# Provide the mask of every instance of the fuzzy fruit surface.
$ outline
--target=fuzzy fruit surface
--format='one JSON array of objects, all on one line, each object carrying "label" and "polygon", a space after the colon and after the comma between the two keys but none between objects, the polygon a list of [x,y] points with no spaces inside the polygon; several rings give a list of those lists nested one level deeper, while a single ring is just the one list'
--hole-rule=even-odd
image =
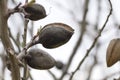
[{"label": "fuzzy fruit surface", "polygon": [[26,5],[23,7],[25,11],[27,14],[26,16],[25,14],[25,18],[27,18],[31,20],[35,20],[35,21],[43,18],[46,17],[46,12],[43,6],[39,4],[33,3],[35,4],[30,4]]},{"label": "fuzzy fruit surface", "polygon": [[32,49],[28,51],[28,53],[24,58],[27,64],[31,67],[35,69],[40,69],[40,70],[44,69],[48,69],[52,68],[55,64],[55,61],[53,57],[51,56],[46,52],[40,49]]},{"label": "fuzzy fruit surface", "polygon": [[40,33],[39,40],[42,45],[46,48],[55,48],[60,46],[64,44],[69,41],[72,36],[74,32],[74,30],[69,26],[65,24],[61,23],[51,23],[53,24],[49,24],[44,27],[43,28]]}]

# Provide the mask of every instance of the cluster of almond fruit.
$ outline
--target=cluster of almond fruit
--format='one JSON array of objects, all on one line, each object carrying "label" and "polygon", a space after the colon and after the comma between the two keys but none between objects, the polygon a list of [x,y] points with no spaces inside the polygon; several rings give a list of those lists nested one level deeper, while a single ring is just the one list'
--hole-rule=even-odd
[{"label": "cluster of almond fruit", "polygon": [[[69,41],[73,34],[74,33],[74,29],[73,29],[68,25],[63,23],[57,22],[55,23],[50,23],[44,26],[40,31],[38,40],[36,41],[37,45],[38,43],[43,45],[43,47],[50,49],[56,48],[62,45],[63,45]],[[26,52],[28,53],[23,57],[27,64],[31,67],[35,69],[49,69],[55,66],[56,66],[56,62],[54,58],[46,52],[38,48],[32,48],[34,49],[30,49]],[[23,6],[22,5],[23,14],[24,12],[24,17],[30,20],[35,21],[45,18],[47,16],[46,13],[45,8],[40,4],[32,2],[30,2],[28,3]]]}]

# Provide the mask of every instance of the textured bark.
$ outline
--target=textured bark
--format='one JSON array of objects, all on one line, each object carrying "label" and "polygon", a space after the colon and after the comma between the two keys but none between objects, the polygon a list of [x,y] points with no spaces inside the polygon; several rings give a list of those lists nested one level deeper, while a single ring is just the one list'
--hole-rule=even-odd
[{"label": "textured bark", "polygon": [[[8,31],[7,18],[8,20],[7,12],[8,8],[7,10],[7,1],[5,0],[0,0],[0,37],[4,47],[6,51],[9,49],[15,50],[13,48],[13,46],[11,42],[9,36]],[[20,80],[19,66],[18,65],[16,62],[16,58],[14,54],[14,50],[12,54],[13,54],[12,56],[10,52],[9,54],[9,58],[11,63],[11,70],[12,76],[12,80]]]},{"label": "textured bark", "polygon": [[6,13],[7,15],[7,9],[6,0],[0,0],[0,34],[2,42],[6,50],[8,48],[13,48],[12,44],[9,38],[8,31],[7,22],[7,18]]}]

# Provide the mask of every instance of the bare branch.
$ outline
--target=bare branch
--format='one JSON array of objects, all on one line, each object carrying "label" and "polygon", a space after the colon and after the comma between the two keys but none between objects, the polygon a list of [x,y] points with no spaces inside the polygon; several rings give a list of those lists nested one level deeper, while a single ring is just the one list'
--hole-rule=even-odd
[{"label": "bare branch", "polygon": [[78,71],[80,67],[83,63],[89,54],[91,50],[92,50],[100,36],[101,36],[101,34],[105,27],[109,19],[111,14],[112,14],[112,5],[110,0],[108,0],[110,5],[110,11],[108,15],[106,20],[105,21],[105,22],[102,27],[99,31],[98,35],[94,40],[92,44],[88,50],[87,50],[86,54],[82,60],[79,64],[78,66],[73,73],[70,78],[70,80],[72,80],[73,75],[77,72],[77,69]]},{"label": "bare branch", "polygon": [[[26,42],[27,34],[28,24],[29,20],[25,20],[24,30],[23,39],[23,46],[26,46]],[[26,63],[25,62],[24,60],[24,64],[25,66],[24,67],[23,80],[27,80],[28,72],[28,68]],[[26,54],[27,54],[26,50],[25,53]]]},{"label": "bare branch", "polygon": [[[94,59],[94,60],[93,64],[89,67],[87,80],[89,80],[90,79],[92,75],[92,71],[93,71],[95,66],[98,64],[97,57],[98,51],[100,47],[100,46],[101,45],[99,41],[97,44],[96,42],[96,46],[95,49],[96,47],[95,53],[92,58]],[[97,5],[98,3],[97,9],[97,13],[96,22],[94,28],[97,32],[98,30],[98,26],[100,18],[101,6],[101,0],[97,0]]]},{"label": "bare branch", "polygon": [[56,74],[53,74],[49,69],[48,72],[54,79],[54,80],[58,80],[55,75]]},{"label": "bare branch", "polygon": [[6,0],[0,0],[0,11],[1,9],[0,14],[0,36],[3,44],[6,50],[8,48],[13,48],[13,46],[10,40],[8,33],[8,29],[7,20],[7,15],[6,17],[7,11],[7,5]]},{"label": "bare branch", "polygon": [[[0,14],[0,37],[4,46],[5,50],[8,50],[9,53],[9,50],[7,49],[13,50],[14,53],[14,49],[9,37],[8,30],[7,19],[8,21],[7,12],[7,0],[0,0],[0,11],[1,9]],[[17,64],[15,60],[15,57],[13,55],[9,54],[9,57],[12,64],[11,66],[12,70],[11,68],[12,74],[12,80],[20,80],[20,77],[19,66],[17,66]]]},{"label": "bare branch", "polygon": [[13,54],[15,54],[13,50],[9,48],[10,49],[7,49],[8,54],[10,59],[10,65],[12,73],[12,80],[20,80],[20,75],[19,66],[19,62],[15,55]]},{"label": "bare branch", "polygon": [[[120,75],[120,71],[113,73],[103,78],[102,80],[108,80],[109,78],[114,76],[118,74],[119,75]],[[120,80],[120,76],[118,79],[112,79],[115,80]]]},{"label": "bare branch", "polygon": [[9,35],[17,47],[20,53],[21,50],[19,44],[20,43],[16,40],[15,39],[12,34],[10,28],[8,28],[9,34]]},{"label": "bare branch", "polygon": [[28,71],[28,72],[30,80],[34,80],[30,72],[30,68]]},{"label": "bare branch", "polygon": [[84,9],[85,7],[84,12],[82,23],[81,27],[82,25],[81,29],[80,33],[81,31],[81,35],[80,35],[76,44],[70,57],[67,64],[66,68],[60,78],[60,80],[62,80],[66,74],[69,68],[71,63],[72,63],[74,56],[75,56],[78,49],[81,44],[83,37],[84,34],[86,30],[86,19],[88,10],[88,6],[89,0],[86,0],[85,2]]},{"label": "bare branch", "polygon": [[24,30],[23,39],[23,46],[26,46],[26,42],[27,34],[28,24],[29,20],[25,20]]},{"label": "bare branch", "polygon": [[20,2],[14,9],[9,9],[8,12],[7,18],[8,17],[12,14],[16,13],[17,12],[21,12],[21,9],[19,8],[21,4]]},{"label": "bare branch", "polygon": [[31,21],[31,27],[29,28],[28,29],[31,37],[33,37],[33,33],[34,27],[34,23],[35,22]]}]

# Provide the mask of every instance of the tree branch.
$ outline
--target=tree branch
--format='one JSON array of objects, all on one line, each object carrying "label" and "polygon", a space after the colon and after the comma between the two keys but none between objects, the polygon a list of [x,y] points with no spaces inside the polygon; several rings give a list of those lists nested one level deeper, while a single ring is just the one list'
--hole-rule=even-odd
[{"label": "tree branch", "polygon": [[11,32],[10,28],[8,28],[10,38],[11,38],[17,47],[20,53],[21,50],[19,45],[19,41],[16,40],[13,36]]},{"label": "tree branch", "polygon": [[54,80],[58,80],[55,74],[54,74],[49,70],[48,69],[48,73],[52,76]]},{"label": "tree branch", "polygon": [[70,57],[67,64],[66,68],[62,74],[60,78],[60,80],[62,80],[67,72],[69,68],[71,63],[72,63],[74,56],[75,56],[78,49],[81,44],[84,34],[86,30],[86,19],[88,10],[88,6],[89,0],[86,0],[84,6],[84,13],[82,23],[81,27],[82,25],[81,29],[80,33],[81,31],[81,33],[76,44]]},{"label": "tree branch", "polygon": [[[0,11],[1,9],[0,14],[0,37],[2,42],[5,49],[5,50],[12,49],[14,53],[14,49],[9,37],[8,30],[7,19],[8,21],[7,13],[8,15],[7,10],[8,12],[7,5],[7,0],[0,0]],[[11,65],[12,79],[13,80],[20,80],[20,78],[19,67],[15,65],[18,63],[15,63],[14,59],[15,61],[15,58],[13,56],[9,55],[9,59],[10,59],[12,65]]]},{"label": "tree branch", "polygon": [[[23,39],[23,45],[25,48],[26,44],[27,34],[28,24],[29,20],[25,20],[24,30]],[[23,80],[27,80],[28,72],[28,68],[26,62],[24,60],[24,64],[25,66],[24,67]],[[25,55],[27,53],[25,50]]]},{"label": "tree branch", "polygon": [[80,67],[83,63],[89,54],[91,50],[92,50],[100,36],[101,36],[101,34],[105,27],[109,19],[111,14],[112,14],[112,4],[110,0],[108,0],[110,5],[110,11],[108,15],[106,20],[105,21],[105,22],[102,27],[99,31],[98,35],[94,40],[92,44],[88,50],[87,50],[86,54],[82,60],[79,64],[78,66],[73,73],[70,78],[70,80],[72,80],[73,75],[78,71]]},{"label": "tree branch", "polygon": [[5,49],[10,48],[14,49],[13,48],[13,46],[9,38],[8,31],[7,18],[7,14],[6,16],[7,12],[7,4],[6,0],[0,0],[0,11],[1,9],[0,14],[0,33],[1,39]]}]

